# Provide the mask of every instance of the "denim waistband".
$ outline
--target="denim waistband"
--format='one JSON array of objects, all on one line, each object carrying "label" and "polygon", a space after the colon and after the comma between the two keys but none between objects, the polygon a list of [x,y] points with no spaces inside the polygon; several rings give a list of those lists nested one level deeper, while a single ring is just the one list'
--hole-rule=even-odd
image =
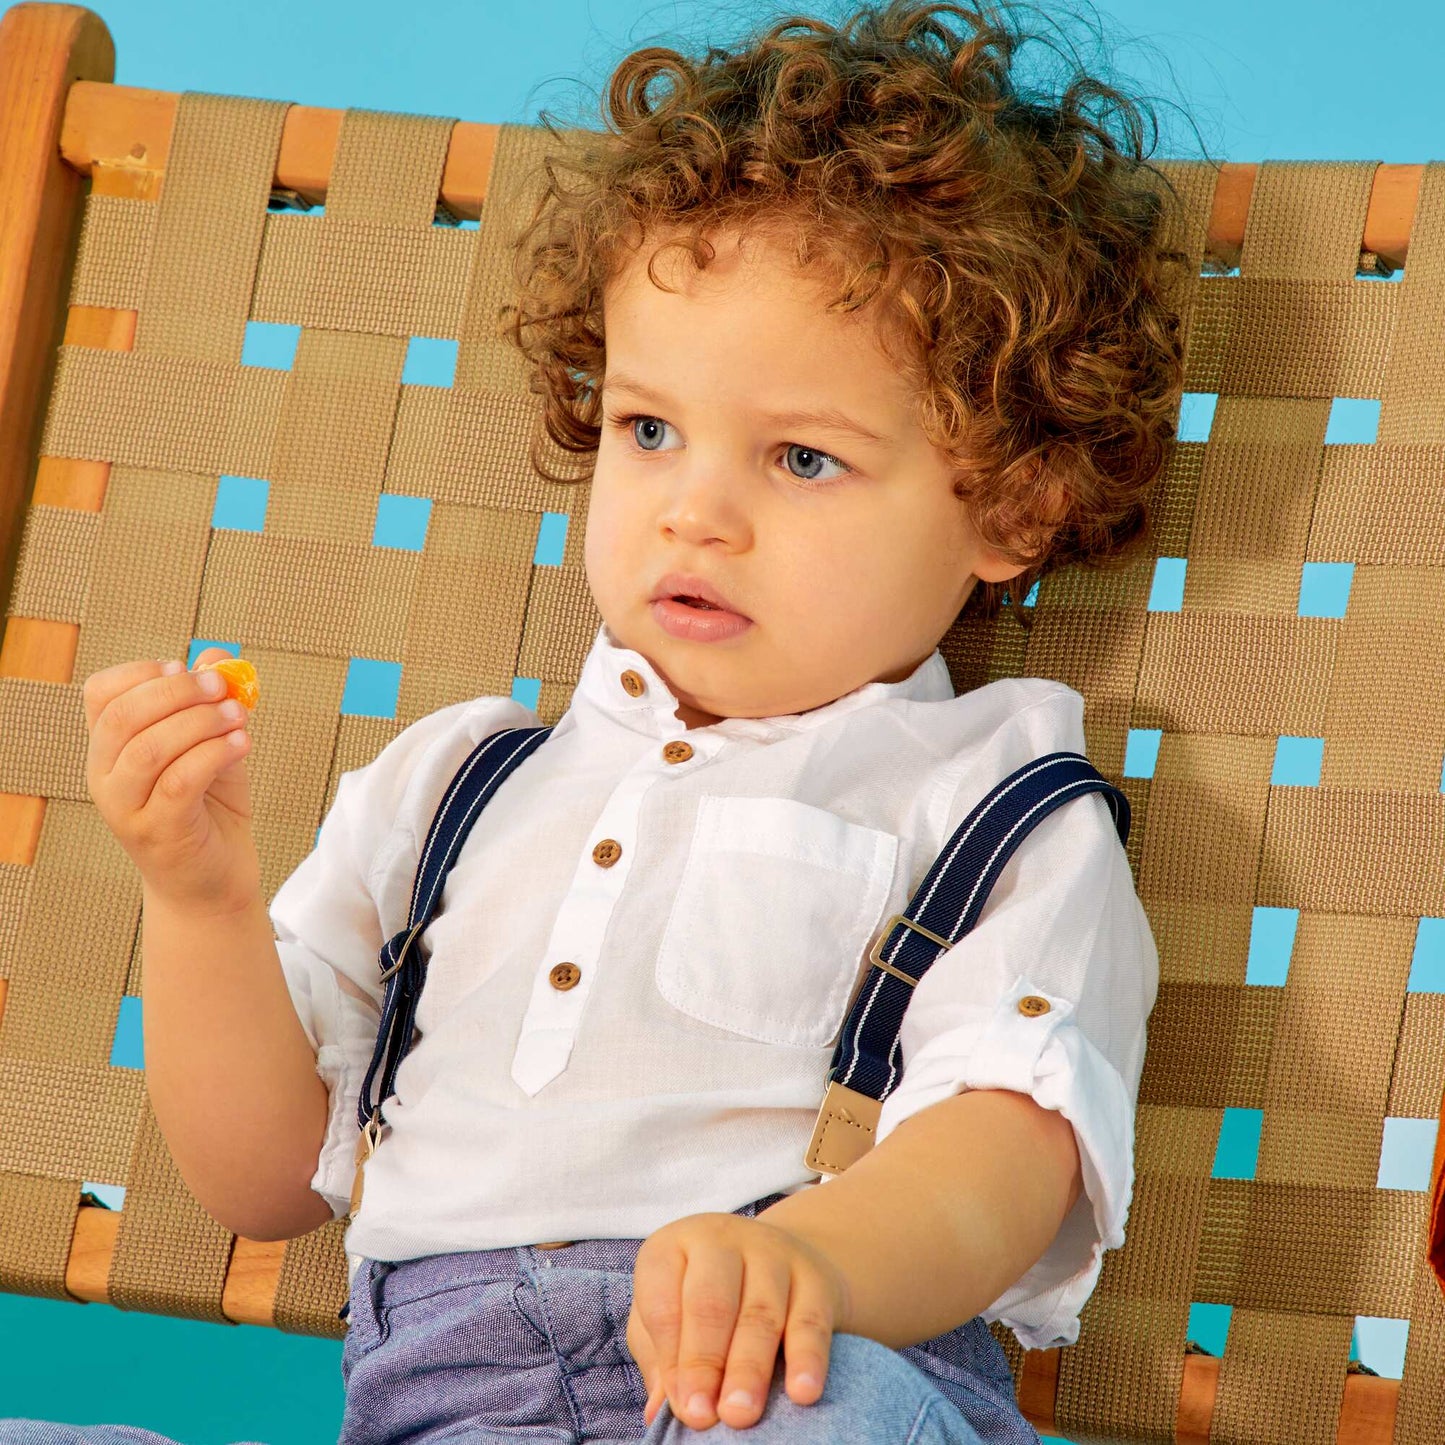
[{"label": "denim waistband", "polygon": [[[557,1267],[630,1273],[644,1240],[636,1238],[588,1238],[549,1249],[530,1244],[436,1254],[397,1261],[365,1261],[363,1268],[372,1269],[381,1280],[387,1304],[400,1304],[447,1289],[505,1278],[518,1278],[535,1269]],[[779,1191],[730,1211],[751,1218],[786,1196]],[[339,1314],[344,1319],[349,1312],[349,1302]]]}]

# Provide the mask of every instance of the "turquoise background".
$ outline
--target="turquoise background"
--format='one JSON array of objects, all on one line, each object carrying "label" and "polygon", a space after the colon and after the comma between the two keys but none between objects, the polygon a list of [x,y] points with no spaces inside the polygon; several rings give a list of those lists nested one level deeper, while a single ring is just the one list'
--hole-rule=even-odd
[{"label": "turquoise background", "polygon": [[[98,6],[117,43],[117,83],[171,91],[194,90],[531,124],[545,105],[566,123],[596,124],[596,95],[620,56],[643,44],[728,43],[746,27],[789,8],[549,0],[540,26],[534,6],[420,0],[404,7],[373,0],[251,0],[221,7],[183,0],[118,0]],[[1392,6],[1387,21],[1342,0],[1272,0],[1268,7],[1203,7],[1174,0],[1117,0],[1097,12],[1115,73],[1194,115],[1204,147],[1221,158],[1430,160],[1443,154],[1437,59],[1445,45],[1445,7],[1419,0]],[[140,1425],[194,1445],[250,1440],[286,1445],[334,1441],[341,1416],[340,1342],[17,1296],[0,1294],[0,1415]],[[1425,1189],[1435,1126],[1428,1121],[1388,1120],[1379,1180],[1381,1187]],[[1248,981],[1268,987],[1285,983],[1297,911],[1256,909]],[[1225,1112],[1214,1173],[1222,1177],[1251,1177],[1260,1137],[1259,1111]],[[390,716],[397,679],[379,659],[353,659],[342,710]],[[1349,601],[1349,563],[1306,568],[1300,613],[1338,617]],[[265,511],[264,481],[227,477],[218,492],[214,526],[260,527]],[[1399,1376],[1407,1331],[1404,1321],[1361,1320],[1357,1352],[1373,1369]],[[1410,988],[1445,992],[1445,919],[1421,921]],[[1281,738],[1273,782],[1307,787],[1319,779],[1320,739]],[[425,532],[427,510],[382,499],[375,544],[416,548]],[[1341,398],[1331,419],[1330,441],[1370,440],[1378,404]],[[118,1021],[114,1064],[141,1066],[139,1002],[127,999]],[[1196,1304],[1190,1334],[1216,1354],[1223,1350],[1229,1308]],[[1180,114],[1163,109],[1161,155],[1198,155],[1200,142]],[[1185,563],[1161,558],[1150,607],[1178,608]],[[282,327],[248,336],[251,364],[289,366]],[[409,357],[408,382],[447,384],[446,345]],[[1130,735],[1126,774],[1151,773],[1159,734],[1138,729]],[[1187,398],[1181,435],[1207,437],[1213,397]],[[565,523],[556,518],[543,528],[536,561],[554,563]],[[836,20],[846,9],[827,3],[798,8]],[[95,1182],[94,1192],[118,1208],[123,1190]],[[531,679],[517,679],[515,694],[530,702]],[[233,643],[196,638],[190,651]]]}]

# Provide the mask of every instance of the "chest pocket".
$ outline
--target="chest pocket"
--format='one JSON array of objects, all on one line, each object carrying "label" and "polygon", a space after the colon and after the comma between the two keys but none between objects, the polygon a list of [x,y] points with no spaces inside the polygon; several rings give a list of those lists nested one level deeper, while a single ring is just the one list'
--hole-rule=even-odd
[{"label": "chest pocket", "polygon": [[823,1046],[838,1035],[862,958],[887,903],[899,841],[895,835],[847,821],[826,810],[790,799],[701,796],[690,851],[659,947],[654,979],[668,1003],[694,1019],[761,1041],[801,1047]]}]

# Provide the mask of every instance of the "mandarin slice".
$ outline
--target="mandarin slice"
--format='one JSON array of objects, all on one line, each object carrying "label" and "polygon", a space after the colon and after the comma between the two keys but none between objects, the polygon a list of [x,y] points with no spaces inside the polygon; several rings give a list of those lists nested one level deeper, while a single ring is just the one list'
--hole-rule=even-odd
[{"label": "mandarin slice", "polygon": [[259,688],[255,666],[245,659],[225,658],[217,661],[196,666],[194,672],[213,670],[221,674],[226,684],[227,696],[237,699],[249,710],[254,709],[259,700]]}]

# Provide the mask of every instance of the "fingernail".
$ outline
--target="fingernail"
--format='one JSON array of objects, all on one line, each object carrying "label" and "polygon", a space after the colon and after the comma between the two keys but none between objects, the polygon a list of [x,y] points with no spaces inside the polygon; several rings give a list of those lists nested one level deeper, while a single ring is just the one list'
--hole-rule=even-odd
[{"label": "fingernail", "polygon": [[706,1394],[702,1392],[695,1392],[689,1399],[687,1409],[689,1415],[696,1416],[704,1416],[710,1413],[711,1407],[710,1402]]},{"label": "fingernail", "polygon": [[754,1398],[749,1391],[740,1388],[734,1390],[728,1394],[724,1401],[727,1405],[735,1407],[750,1407],[754,1402]]},{"label": "fingernail", "polygon": [[162,671],[163,675],[175,675],[179,673],[183,670],[183,665],[180,661],[172,660],[162,662]]},{"label": "fingernail", "polygon": [[809,1373],[798,1373],[794,1378],[794,1383],[796,1387],[802,1390],[809,1390],[815,1388],[818,1383],[817,1377]]}]

